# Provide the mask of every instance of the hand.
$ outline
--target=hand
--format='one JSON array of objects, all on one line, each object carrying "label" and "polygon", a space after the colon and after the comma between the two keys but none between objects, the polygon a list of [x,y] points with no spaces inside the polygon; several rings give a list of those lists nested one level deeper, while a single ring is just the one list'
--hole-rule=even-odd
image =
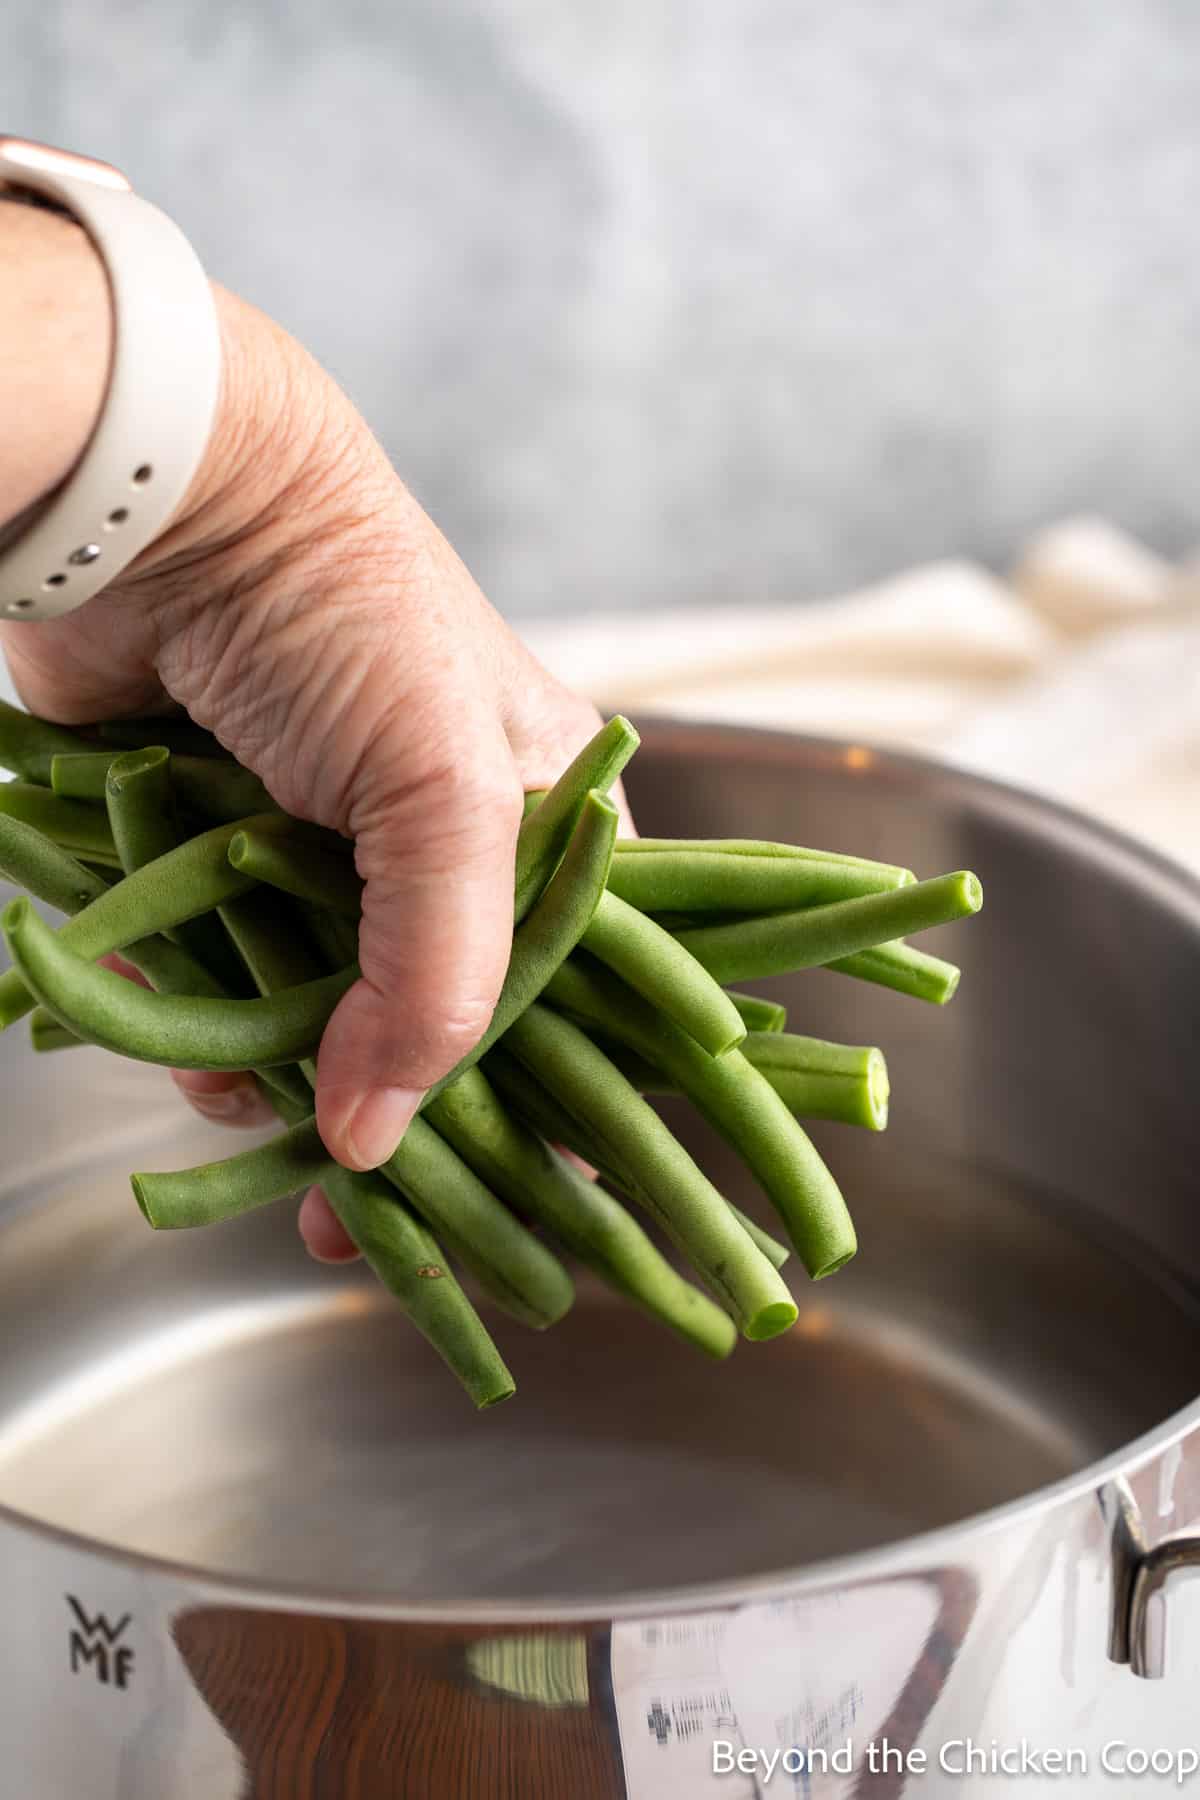
[{"label": "hand", "polygon": [[[261,777],[280,806],[354,837],[364,892],[359,982],[343,997],[321,1041],[316,1107],[320,1131],[333,1156],[355,1170],[373,1167],[390,1155],[427,1088],[471,1047],[488,1023],[505,970],[511,938],[513,855],[525,789],[548,785],[599,723],[594,709],[555,682],[506,627],[437,529],[407,492],[350,401],[294,341],[253,309],[217,289],[224,348],[223,394],[214,435],[192,490],[164,536],[110,588],[62,620],[5,626],[3,639],[16,684],[29,708],[66,724],[155,711],[177,701]],[[177,1076],[200,1111],[250,1123],[264,1116],[250,1077]],[[340,1258],[350,1247],[326,1206],[309,1195],[301,1211],[301,1227],[313,1253]]]}]

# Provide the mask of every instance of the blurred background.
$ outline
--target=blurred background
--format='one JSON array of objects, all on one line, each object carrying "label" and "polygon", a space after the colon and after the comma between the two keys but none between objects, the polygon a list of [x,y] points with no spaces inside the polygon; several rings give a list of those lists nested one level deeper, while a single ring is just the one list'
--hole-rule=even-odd
[{"label": "blurred background", "polygon": [[[212,273],[282,320],[337,374],[491,597],[548,659],[603,700],[850,733],[933,750],[1035,781],[1073,753],[1084,772],[1059,790],[1114,812],[1080,745],[1081,718],[1109,755],[1111,681],[1131,713],[1122,634],[1191,632],[1189,550],[1200,537],[1200,131],[1200,10],[1177,0],[917,0],[906,6],[803,0],[400,0],[209,0],[6,0],[0,106],[5,128],[110,158],[184,225]],[[1192,637],[1161,652],[1147,681],[1146,725],[1200,716]],[[1044,685],[1087,675],[1099,640],[1118,671],[1079,701],[1069,746],[1034,728],[1064,706]],[[1197,800],[1190,739],[1184,791],[1166,810]],[[1143,788],[1133,806],[1112,815],[1144,826]]]},{"label": "blurred background", "polygon": [[1002,567],[1034,526],[1081,508],[1101,512],[1169,552],[1188,547],[1200,523],[1200,244],[1193,223],[1200,178],[1200,9],[1176,0],[920,0],[904,7],[805,0],[398,0],[209,0],[7,0],[0,105],[8,127],[112,159],[187,228],[211,272],[286,323],[347,385],[401,470],[507,614],[713,600],[789,600],[832,591],[952,549]]}]

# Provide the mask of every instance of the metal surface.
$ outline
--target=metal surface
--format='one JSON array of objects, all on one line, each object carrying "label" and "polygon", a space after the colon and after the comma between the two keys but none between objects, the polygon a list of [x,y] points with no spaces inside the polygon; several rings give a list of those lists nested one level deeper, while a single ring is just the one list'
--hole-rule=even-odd
[{"label": "metal surface", "polygon": [[[803,1031],[884,1045],[893,1071],[892,1125],[883,1137],[830,1126],[816,1132],[853,1205],[863,1251],[847,1272],[802,1292],[799,1330],[714,1368],[595,1290],[546,1338],[496,1326],[519,1383],[513,1403],[476,1417],[423,1345],[359,1271],[321,1271],[304,1256],[286,1206],[200,1234],[149,1234],[128,1193],[126,1172],[213,1155],[221,1135],[182,1116],[158,1073],[81,1050],[35,1064],[16,1030],[0,1040],[7,1124],[0,1262],[0,1661],[0,1738],[30,1800],[211,1800],[444,1795],[685,1797],[751,1792],[703,1761],[733,1716],[745,1744],[876,1738],[934,1753],[920,1793],[990,1793],[989,1778],[936,1769],[939,1745],[966,1737],[1081,1747],[1098,1767],[1105,1742],[1189,1747],[1200,1666],[1200,1591],[1158,1581],[1180,1557],[1154,1548],[1200,1524],[1200,1222],[1194,1200],[1200,1124],[1192,1093],[1200,999],[1200,894],[1186,877],[1084,823],[1005,790],[910,762],[796,740],[670,727],[651,731],[629,783],[644,829],[686,835],[782,836],[938,869],[974,866],[988,893],[982,918],[929,938],[965,966],[961,994],[944,1013],[820,971],[771,985]],[[739,1204],[766,1215],[725,1149],[672,1103],[671,1120]],[[1115,1662],[1132,1651],[1164,1680],[1146,1684]],[[1163,1625],[1143,1659],[1143,1616]],[[812,1796],[855,1791],[833,1775]],[[868,1792],[905,1792],[903,1771]]]},{"label": "metal surface", "polygon": [[1167,1540],[1148,1553],[1137,1568],[1130,1603],[1130,1665],[1135,1675],[1149,1679],[1161,1679],[1165,1673],[1166,1608],[1168,1591],[1182,1579],[1195,1579],[1200,1573],[1200,1537],[1191,1536]]}]

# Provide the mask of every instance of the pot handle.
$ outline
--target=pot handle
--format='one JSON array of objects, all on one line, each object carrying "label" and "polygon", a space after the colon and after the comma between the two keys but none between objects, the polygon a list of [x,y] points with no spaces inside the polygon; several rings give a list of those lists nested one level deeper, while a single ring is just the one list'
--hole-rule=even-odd
[{"label": "pot handle", "polygon": [[1186,1578],[1200,1576],[1200,1536],[1180,1536],[1160,1543],[1142,1559],[1134,1575],[1129,1615],[1129,1654],[1131,1673],[1144,1679],[1161,1679],[1165,1671],[1165,1649],[1168,1594],[1171,1586]]},{"label": "pot handle", "polygon": [[1097,1497],[1111,1536],[1112,1564],[1112,1605],[1108,1655],[1115,1664],[1128,1665],[1135,1676],[1150,1680],[1162,1679],[1165,1672],[1166,1618],[1170,1585],[1200,1574],[1200,1535],[1178,1535],[1149,1549],[1136,1500],[1126,1479],[1120,1476],[1100,1489]]}]

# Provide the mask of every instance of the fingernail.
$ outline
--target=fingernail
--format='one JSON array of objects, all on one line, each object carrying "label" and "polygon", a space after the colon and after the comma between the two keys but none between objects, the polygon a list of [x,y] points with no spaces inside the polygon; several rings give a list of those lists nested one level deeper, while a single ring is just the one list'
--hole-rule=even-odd
[{"label": "fingernail", "polygon": [[355,1166],[364,1170],[377,1167],[392,1155],[417,1111],[424,1092],[394,1087],[369,1089],[347,1118],[344,1131],[349,1158]]}]

